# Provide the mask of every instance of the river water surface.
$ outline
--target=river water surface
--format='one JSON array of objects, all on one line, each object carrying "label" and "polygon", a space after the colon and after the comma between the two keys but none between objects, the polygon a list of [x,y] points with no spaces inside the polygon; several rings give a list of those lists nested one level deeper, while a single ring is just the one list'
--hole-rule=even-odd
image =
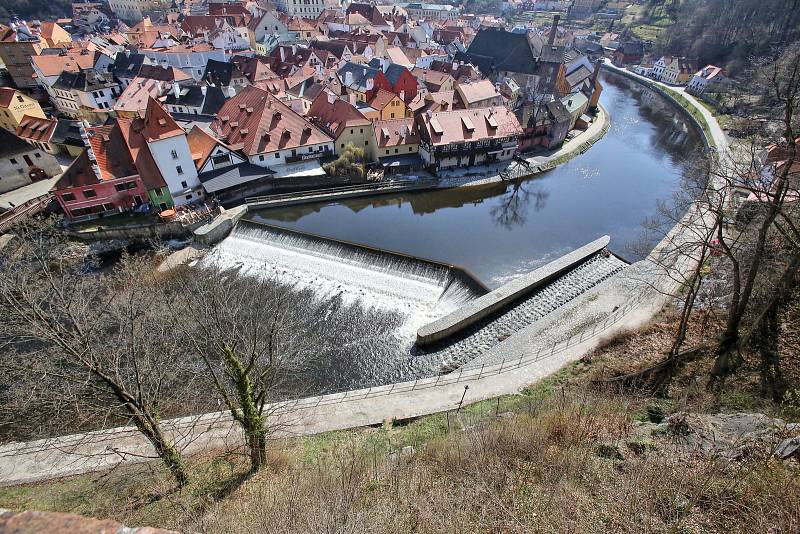
[{"label": "river water surface", "polygon": [[643,238],[642,222],[658,215],[658,201],[669,201],[680,183],[685,163],[702,145],[699,136],[682,115],[657,94],[631,81],[614,74],[603,73],[601,102],[611,117],[611,130],[587,152],[553,170],[518,184],[496,184],[490,186],[392,195],[304,205],[258,211],[247,215],[252,219],[458,265],[470,271],[490,287],[496,287],[605,234],[611,235],[611,250],[634,261],[633,245]]}]

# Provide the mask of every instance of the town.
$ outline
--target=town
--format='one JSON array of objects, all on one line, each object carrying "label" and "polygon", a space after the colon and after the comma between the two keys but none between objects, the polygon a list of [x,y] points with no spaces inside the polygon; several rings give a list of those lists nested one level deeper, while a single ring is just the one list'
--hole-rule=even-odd
[{"label": "town", "polygon": [[0,534],[51,532],[174,534],[181,532],[795,532],[800,521],[800,129],[800,0],[440,0],[435,3],[358,0],[6,0],[0,3]]},{"label": "town", "polygon": [[[427,4],[305,3],[213,2],[169,6],[153,1],[73,3],[73,18],[50,21],[14,19],[0,29],[0,55],[7,73],[6,87],[0,88],[3,141],[0,193],[20,190],[1,202],[0,226],[40,210],[57,208],[70,223],[134,212],[156,224],[221,203],[230,206],[263,194],[404,178],[437,177],[448,171],[500,164],[558,148],[595,121],[602,85],[597,77],[603,57],[665,83],[685,85],[695,93],[725,86],[724,70],[685,58],[661,57],[650,67],[643,67],[643,42],[611,33],[569,29],[558,23],[567,13],[554,12],[548,25],[509,25],[501,18],[464,13],[458,6]],[[575,2],[569,17],[592,16],[600,2]],[[567,2],[534,2],[555,9]]]}]

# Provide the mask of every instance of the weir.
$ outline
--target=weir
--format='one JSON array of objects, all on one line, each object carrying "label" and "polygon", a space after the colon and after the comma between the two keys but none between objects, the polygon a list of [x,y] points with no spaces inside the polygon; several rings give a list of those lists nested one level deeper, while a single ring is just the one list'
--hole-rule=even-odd
[{"label": "weir", "polygon": [[461,267],[282,227],[253,221],[241,221],[230,235],[219,244],[205,262],[227,267],[239,267],[252,274],[263,274],[284,282],[313,289],[322,296],[339,296],[360,300],[367,306],[377,305],[401,310],[409,304],[429,318],[437,317],[450,312],[467,302],[488,293],[488,288],[478,279]]}]

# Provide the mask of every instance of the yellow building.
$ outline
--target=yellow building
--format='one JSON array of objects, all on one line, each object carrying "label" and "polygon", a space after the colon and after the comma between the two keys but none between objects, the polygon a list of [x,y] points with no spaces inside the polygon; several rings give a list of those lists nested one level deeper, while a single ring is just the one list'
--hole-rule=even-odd
[{"label": "yellow building", "polygon": [[387,120],[404,118],[412,116],[411,112],[404,102],[398,95],[382,89],[379,89],[373,98],[369,103],[370,107],[378,111],[378,120]]},{"label": "yellow building", "polygon": [[40,118],[47,118],[38,102],[17,90],[6,87],[0,87],[0,127],[13,133],[16,131],[24,115]]}]

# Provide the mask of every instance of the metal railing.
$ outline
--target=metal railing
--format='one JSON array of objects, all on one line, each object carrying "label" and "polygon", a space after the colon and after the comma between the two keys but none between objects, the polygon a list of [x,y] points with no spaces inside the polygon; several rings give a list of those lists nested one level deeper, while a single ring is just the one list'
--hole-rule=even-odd
[{"label": "metal railing", "polygon": [[7,232],[13,225],[28,217],[44,210],[52,202],[54,198],[52,194],[48,193],[32,199],[1,214],[0,215],[0,234]]}]

